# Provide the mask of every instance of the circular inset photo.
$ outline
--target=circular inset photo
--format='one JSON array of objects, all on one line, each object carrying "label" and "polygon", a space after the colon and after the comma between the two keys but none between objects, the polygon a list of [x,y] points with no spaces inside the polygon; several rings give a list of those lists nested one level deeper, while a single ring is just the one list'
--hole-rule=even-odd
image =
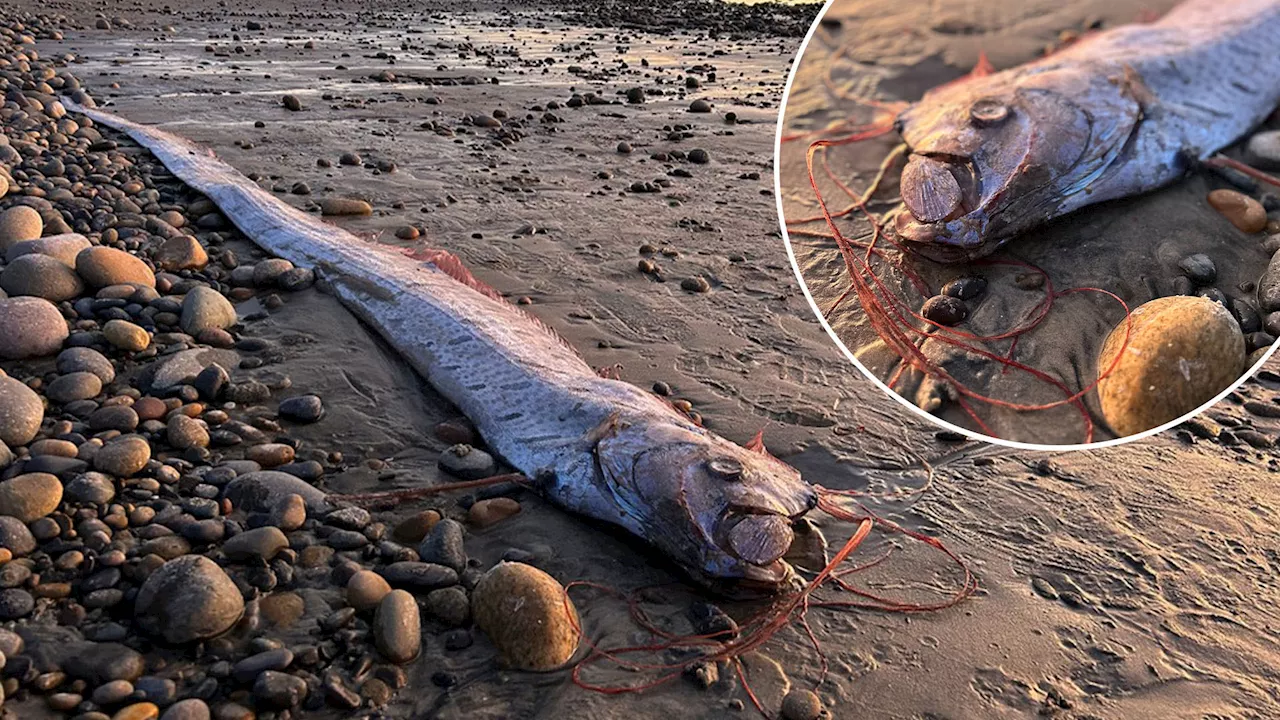
[{"label": "circular inset photo", "polygon": [[791,259],[816,314],[844,353],[894,397],[956,431],[1015,446],[1083,447],[1143,437],[1176,424],[1225,396],[1272,352],[1280,327],[1280,205],[1280,82],[1280,55],[1256,52],[1274,45],[1275,22],[1259,22],[1256,2],[1116,0],[1100,15],[1096,3],[1066,0],[1048,6],[951,2],[880,3],[834,0],[814,27],[795,66],[779,125],[776,167],[779,209]]}]

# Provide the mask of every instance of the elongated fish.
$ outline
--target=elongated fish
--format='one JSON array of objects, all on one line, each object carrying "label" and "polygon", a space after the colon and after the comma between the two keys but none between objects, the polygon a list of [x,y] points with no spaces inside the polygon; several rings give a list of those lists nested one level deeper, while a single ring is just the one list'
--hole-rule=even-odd
[{"label": "elongated fish", "polygon": [[911,152],[901,183],[905,209],[894,217],[896,230],[918,253],[945,263],[984,256],[1027,229],[1090,204],[1153,190],[1180,178],[1194,161],[1209,157],[1261,123],[1280,103],[1280,0],[1187,0],[1155,23],[1123,26],[1090,35],[1051,56],[1001,72],[970,78],[935,89],[900,114],[896,126]]},{"label": "elongated fish", "polygon": [[740,447],[698,426],[661,399],[630,384],[600,376],[557,334],[474,279],[454,256],[437,250],[424,262],[379,247],[282,202],[209,152],[178,136],[63,99],[67,109],[124,132],[153,153],[176,176],[211,199],[245,235],[266,250],[300,266],[316,268],[328,279],[341,303],[386,339],[437,391],[456,405],[473,423],[490,448],[512,466],[534,480],[542,495],[565,509],[620,526],[666,554],[695,579],[713,587],[780,589],[795,579],[791,568],[782,558],[793,541],[792,524],[817,504],[816,492],[789,466],[756,447]]}]

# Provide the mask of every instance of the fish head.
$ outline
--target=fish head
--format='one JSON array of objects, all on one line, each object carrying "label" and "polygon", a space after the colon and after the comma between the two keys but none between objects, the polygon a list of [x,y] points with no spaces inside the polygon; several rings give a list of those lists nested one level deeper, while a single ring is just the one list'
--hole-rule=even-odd
[{"label": "fish head", "polygon": [[894,227],[912,251],[941,262],[967,261],[988,254],[1013,236],[1081,204],[1078,197],[1116,155],[1138,120],[1140,108],[1124,80],[1059,69],[1036,72],[1031,68],[971,78],[937,88],[898,115],[895,125],[911,152],[900,179],[904,208],[894,217]]},{"label": "fish head", "polygon": [[674,420],[621,425],[598,442],[595,454],[616,503],[640,535],[675,561],[695,579],[716,590],[738,592],[777,591],[796,581],[794,571],[783,558],[794,540],[793,523],[818,504],[816,490],[802,480],[799,471],[765,453],[734,444],[699,427]]}]

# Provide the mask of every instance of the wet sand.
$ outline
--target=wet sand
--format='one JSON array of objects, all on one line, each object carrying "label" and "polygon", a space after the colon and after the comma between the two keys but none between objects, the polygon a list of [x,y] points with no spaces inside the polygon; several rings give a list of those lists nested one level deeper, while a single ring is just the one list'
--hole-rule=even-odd
[{"label": "wet sand", "polygon": [[[1054,289],[1097,288],[1114,293],[1132,309],[1153,298],[1179,294],[1179,260],[1196,253],[1208,254],[1218,269],[1216,287],[1230,300],[1257,304],[1253,291],[1269,260],[1260,235],[1248,235],[1235,229],[1204,200],[1210,189],[1234,187],[1219,177],[1202,171],[1164,189],[1119,201],[1095,205],[1028,232],[1010,242],[984,262],[941,265],[915,257],[907,261],[934,292],[953,278],[976,275],[989,281],[986,294],[970,303],[971,315],[960,329],[981,336],[1000,335],[1033,316],[1046,294],[1041,287],[1019,283],[1022,275],[1037,279],[1024,264],[1044,269]],[[1092,26],[1108,27],[1134,21],[1143,12],[1163,12],[1175,3],[1036,3],[980,8],[960,2],[887,8],[868,2],[838,2],[809,45],[786,110],[788,134],[821,129],[842,118],[870,121],[869,109],[835,94],[917,101],[925,90],[968,73],[983,50],[998,70],[1023,63]],[[1062,382],[1073,393],[1089,387],[1098,376],[1097,356],[1105,336],[1124,319],[1124,309],[1112,298],[1090,291],[1058,298],[1042,324],[1019,338],[1014,359]],[[973,390],[1008,402],[1032,405],[1062,401],[1063,392],[1029,374],[964,354],[931,339],[922,350]],[[1073,405],[1026,413],[976,402],[972,404],[993,436],[1012,441],[1053,444],[1086,443],[1086,425]],[[843,263],[831,240],[794,234],[791,238],[801,270],[819,306],[827,311],[850,284]],[[878,341],[854,296],[829,318],[843,343],[887,383],[898,371],[898,358]],[[900,140],[894,132],[883,137],[827,151],[831,168],[859,189],[868,184],[880,162]],[[815,215],[817,208],[804,165],[805,146],[813,138],[784,143],[782,178],[784,212],[793,219]],[[913,404],[924,405],[935,391],[918,373],[906,372],[894,387]],[[1083,398],[1095,426],[1094,442],[1115,437],[1101,413],[1095,391]],[[884,271],[889,285],[918,310],[922,300],[899,270]],[[982,429],[954,402],[945,401],[937,416],[977,432]],[[891,200],[873,208],[880,213],[896,204],[899,162],[879,197]],[[846,206],[847,198],[817,169],[821,187],[833,208]],[[852,239],[870,235],[865,221],[845,218],[839,227]],[[998,355],[1008,353],[1010,342],[1004,339],[982,345]],[[827,232],[822,221],[795,228]]]},{"label": "wet sand", "polygon": [[[390,243],[393,230],[411,221],[427,228],[426,241],[455,251],[487,282],[512,297],[530,296],[532,310],[571,340],[594,365],[623,364],[622,377],[640,385],[668,381],[720,434],[744,442],[762,426],[770,449],[829,487],[890,491],[923,483],[922,459],[938,466],[936,482],[917,500],[871,506],[906,526],[939,537],[971,563],[983,583],[980,596],[953,610],[923,615],[812,612],[810,618],[832,668],[817,690],[835,718],[1073,718],[1266,717],[1276,713],[1276,556],[1273,451],[1167,435],[1139,445],[1055,457],[940,442],[932,425],[904,411],[853,371],[817,325],[790,272],[768,190],[774,112],[781,78],[797,40],[687,43],[640,35],[635,39],[688,65],[719,46],[719,81],[697,94],[753,123],[724,127],[720,118],[685,114],[690,97],[555,112],[568,118],[553,135],[533,133],[507,150],[409,130],[429,118],[458,128],[463,115],[503,108],[514,114],[588,86],[558,62],[548,85],[520,84],[513,68],[501,70],[502,85],[399,87],[349,82],[388,67],[360,57],[397,48],[400,34],[388,31],[377,46],[361,47],[358,34],[329,35],[333,20],[272,17],[275,56],[221,59],[203,54],[209,33],[230,34],[232,21],[179,17],[135,17],[136,30],[68,32],[63,43],[41,43],[42,51],[76,47],[88,61],[75,69],[102,104],[129,118],[162,123],[209,146],[242,170],[310,184],[315,195],[360,195],[376,205],[373,218],[341,223]],[[295,389],[322,395],[331,415],[297,437],[356,459],[387,459],[392,476],[360,465],[326,482],[334,492],[362,491],[439,482],[431,425],[453,412],[333,299],[313,290],[299,293],[248,331],[287,348],[276,370],[289,373]],[[574,688],[564,673],[536,675],[500,671],[482,635],[470,649],[444,652],[438,636],[428,635],[423,655],[385,713],[394,717],[747,717],[729,704],[746,699],[731,681],[703,692],[683,680],[639,695],[604,697]],[[468,537],[467,552],[488,566],[512,546],[534,553],[536,564],[563,581],[583,579],[626,589],[681,579],[634,542],[524,495],[521,515]],[[786,683],[808,688],[819,678],[818,660],[799,633],[784,633],[748,663],[757,690],[772,709]],[[889,594],[934,599],[957,582],[949,567],[915,545],[904,545],[864,581]],[[668,147],[663,125],[692,123],[698,136],[677,146],[707,148],[713,161],[662,194],[617,194],[627,184],[665,174],[647,153]],[[344,97],[438,94],[441,105],[385,102],[340,112],[301,90],[339,72],[312,59],[292,61],[281,37],[314,38],[329,62],[350,64],[330,91]],[[586,597],[579,602],[589,634],[608,643],[634,640],[622,607]],[[316,169],[314,160],[348,151],[395,160],[398,172],[378,176],[360,168]],[[680,258],[656,258],[670,281],[659,284],[635,269],[641,243],[677,247]],[[493,26],[453,17],[424,37],[482,35]],[[697,592],[677,584],[653,609],[677,618]],[[526,169],[539,178],[530,194],[502,192],[503,182]],[[307,589],[309,619],[328,611],[334,589]],[[900,543],[877,532],[857,557],[867,560]],[[1273,374],[1241,391],[1263,401],[1280,389]],[[430,681],[441,668],[458,674],[462,683],[445,693]],[[706,274],[713,292],[686,294],[679,280]],[[1249,418],[1234,398],[1210,414],[1224,420]],[[849,537],[847,524],[818,518],[834,544]],[[278,105],[284,91],[300,95],[306,110],[289,114]],[[42,716],[42,704],[5,706],[23,718]],[[716,226],[701,232],[679,226],[686,216]],[[1275,438],[1279,421],[1256,419],[1256,427]],[[624,158],[613,151],[620,139],[640,149]],[[135,49],[148,64],[112,62]],[[608,93],[632,83],[620,79],[596,86]],[[555,41],[586,30],[554,27]],[[216,96],[207,90],[249,89],[255,93]],[[725,602],[741,618],[756,606]],[[593,41],[602,51],[616,44],[612,35]],[[529,53],[554,51],[532,37]],[[518,235],[527,222],[547,234]],[[387,522],[430,503],[388,513]],[[238,82],[229,65],[246,66]]]}]

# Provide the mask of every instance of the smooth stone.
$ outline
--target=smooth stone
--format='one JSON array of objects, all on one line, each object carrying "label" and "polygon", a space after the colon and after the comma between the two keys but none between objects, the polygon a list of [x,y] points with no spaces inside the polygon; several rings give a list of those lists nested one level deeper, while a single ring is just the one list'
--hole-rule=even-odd
[{"label": "smooth stone", "polygon": [[36,541],[26,524],[16,518],[8,516],[0,516],[0,548],[7,549],[14,557],[22,557],[36,550]]},{"label": "smooth stone", "polygon": [[1209,204],[1240,230],[1246,233],[1258,233],[1265,229],[1268,220],[1266,211],[1258,201],[1249,196],[1235,190],[1223,189],[1218,189],[1210,192],[1207,198]]},{"label": "smooth stone", "polygon": [[207,348],[197,348],[177,352],[158,362],[149,376],[144,378],[144,385],[152,392],[158,393],[180,385],[190,383],[206,368],[216,364],[224,367],[236,367],[239,362],[239,354],[230,350]]},{"label": "smooth stone", "polygon": [[1280,130],[1266,130],[1254,134],[1249,140],[1246,146],[1247,155],[1251,164],[1261,169],[1272,170],[1280,169]]},{"label": "smooth stone", "polygon": [[84,284],[74,270],[54,257],[38,254],[26,254],[11,261],[0,274],[0,287],[12,297],[24,296],[38,297],[55,303],[69,300],[79,297],[84,291]]},{"label": "smooth stone", "polygon": [[315,423],[323,417],[324,409],[322,399],[315,395],[304,395],[285,399],[281,402],[278,409],[278,414],[282,417],[301,423]]},{"label": "smooth stone", "polygon": [[515,515],[522,511],[519,502],[512,498],[498,497],[476,501],[468,511],[468,522],[479,529],[490,526]]},{"label": "smooth stone", "polygon": [[147,702],[140,702],[128,706],[117,711],[111,718],[111,720],[157,720],[160,716],[160,710],[158,706],[153,703]]},{"label": "smooth stone", "polygon": [[124,680],[132,682],[142,675],[145,669],[145,661],[142,655],[127,646],[117,643],[86,643],[84,647],[78,648],[64,659],[62,667],[65,672],[72,677],[82,679],[92,685],[99,685],[116,680]]},{"label": "smooth stone", "polygon": [[1199,286],[1210,286],[1217,280],[1217,269],[1212,260],[1206,254],[1198,253],[1183,258],[1179,263],[1179,268],[1183,274]]},{"label": "smooth stone", "polygon": [[62,405],[81,400],[92,399],[102,392],[102,380],[96,375],[89,372],[73,372],[56,378],[46,387],[46,396],[55,403]]},{"label": "smooth stone", "polygon": [[35,605],[35,600],[29,591],[18,588],[0,589],[0,620],[15,620],[26,616],[31,613]]},{"label": "smooth stone", "polygon": [[76,258],[76,270],[84,281],[90,286],[99,288],[117,285],[134,285],[154,288],[156,284],[154,273],[143,261],[127,252],[109,247],[97,246],[81,251]]},{"label": "smooth stone", "polygon": [[269,670],[258,675],[253,687],[253,695],[255,700],[270,708],[285,710],[299,705],[306,699],[308,692],[307,683],[301,678],[282,672]]},{"label": "smooth stone", "polygon": [[76,256],[91,245],[88,239],[77,233],[67,233],[14,243],[8,248],[5,254],[6,261],[12,263],[20,257],[27,255],[36,254],[52,257],[74,270]]},{"label": "smooth stone", "polygon": [[430,591],[424,601],[424,608],[429,615],[448,627],[453,628],[464,626],[470,619],[470,602],[465,590],[457,586]]},{"label": "smooth stone", "polygon": [[347,603],[358,611],[365,611],[375,609],[392,589],[385,579],[376,573],[368,570],[360,570],[352,575],[347,583],[345,592]]},{"label": "smooth stone", "polygon": [[429,509],[414,514],[397,524],[392,533],[393,538],[401,543],[414,544],[421,542],[434,526],[443,518],[439,510]]},{"label": "smooth stone", "polygon": [[151,342],[151,335],[143,328],[131,322],[120,319],[111,319],[103,327],[103,334],[108,343],[117,348],[131,352],[140,352],[148,347]]},{"label": "smooth stone", "polygon": [[366,216],[372,214],[372,206],[367,202],[359,199],[341,198],[329,198],[321,201],[321,214],[327,216]]},{"label": "smooth stone", "polygon": [[136,435],[128,435],[119,437],[107,443],[94,455],[93,462],[95,469],[108,474],[123,478],[130,477],[143,469],[151,458],[150,446],[146,439]]},{"label": "smooth stone", "polygon": [[255,560],[270,560],[289,545],[288,539],[279,528],[268,525],[243,532],[230,538],[224,543],[222,548],[228,559],[239,562],[243,562]]},{"label": "smooth stone", "polygon": [[104,385],[113,382],[116,376],[115,369],[111,361],[105,356],[96,350],[85,347],[70,347],[59,353],[56,359],[56,368],[59,373],[68,374],[75,372],[90,372],[97,376]]},{"label": "smooth stone", "polygon": [[170,643],[179,644],[216,637],[231,628],[244,615],[245,605],[239,588],[216,563],[200,555],[187,555],[169,561],[153,572],[142,585],[135,601],[135,617],[140,628],[153,635],[162,637]]},{"label": "smooth stone", "polygon": [[204,700],[196,698],[189,698],[175,703],[167,708],[160,720],[210,720],[210,709]]},{"label": "smooth stone", "polygon": [[47,300],[34,297],[0,299],[0,359],[24,359],[53,355],[59,351],[69,335],[67,324],[58,308]]},{"label": "smooth stone", "polygon": [[36,239],[42,236],[44,225],[43,221],[38,211],[31,207],[24,205],[16,205],[0,213],[0,251],[7,251],[9,247],[18,242]]},{"label": "smooth stone", "polygon": [[522,563],[502,562],[487,572],[473,590],[471,600],[472,616],[478,628],[488,636],[506,665],[516,669],[542,671],[557,668],[569,660],[576,651],[580,640],[578,612],[560,583],[543,571]]},{"label": "smooth stone", "polygon": [[299,494],[291,493],[282,498],[271,507],[268,523],[284,531],[291,531],[299,529],[305,523],[307,515],[306,501]]},{"label": "smooth stone", "polygon": [[232,669],[232,675],[239,683],[251,683],[262,673],[266,671],[282,671],[288,668],[294,661],[294,653],[286,648],[279,648],[258,653],[245,658],[236,663]]},{"label": "smooth stone", "polygon": [[203,269],[208,263],[209,258],[206,250],[195,237],[183,233],[179,233],[167,239],[162,243],[155,257],[157,265],[166,271],[177,271],[186,269],[197,270]]},{"label": "smooth stone", "polygon": [[458,573],[451,568],[428,563],[409,561],[393,562],[381,569],[381,574],[392,587],[402,587],[422,591],[455,585],[458,581]]},{"label": "smooth stone", "polygon": [[166,437],[170,445],[177,449],[202,448],[208,447],[210,440],[209,433],[204,423],[181,413],[177,413],[170,418],[166,430]]},{"label": "smooth stone", "polygon": [[180,324],[183,330],[190,335],[196,335],[207,329],[226,329],[235,325],[238,319],[235,309],[227,298],[217,291],[200,285],[188,292],[183,300]]},{"label": "smooth stone", "polygon": [[233,506],[249,512],[269,512],[272,506],[283,497],[290,494],[296,494],[302,497],[306,503],[308,514],[321,515],[328,512],[332,509],[327,499],[327,494],[295,476],[276,471],[263,470],[254,472],[247,472],[235,478],[226,486],[223,496],[230,500]]},{"label": "smooth stone", "polygon": [[393,590],[384,597],[378,606],[372,626],[375,644],[380,653],[391,662],[399,664],[408,663],[417,657],[421,649],[421,621],[417,603],[413,596],[403,590]]},{"label": "smooth stone", "polygon": [[467,480],[481,479],[495,474],[497,467],[496,460],[488,453],[466,444],[458,444],[448,448],[440,454],[438,461],[440,469],[460,479]]},{"label": "smooth stone", "polygon": [[817,694],[810,690],[797,688],[792,690],[783,698],[781,706],[781,715],[784,720],[819,720],[822,716],[823,710],[821,701]]},{"label": "smooth stone", "polygon": [[464,527],[454,519],[445,518],[436,524],[420,544],[418,551],[421,561],[450,567],[459,572],[465,569],[467,561],[464,543]]},{"label": "smooth stone", "polygon": [[11,377],[0,375],[0,441],[11,447],[17,447],[25,445],[33,440],[37,434],[44,416],[44,405],[39,395],[21,382]]},{"label": "smooth stone", "polygon": [[96,505],[105,505],[115,498],[115,489],[113,480],[106,475],[96,472],[89,472],[78,476],[65,485],[63,492],[65,497],[69,502]]},{"label": "smooth stone", "polygon": [[63,498],[63,487],[58,478],[53,475],[42,473],[28,473],[0,482],[0,515],[10,516],[29,523],[46,516],[56,510]]},{"label": "smooth stone", "polygon": [[1114,431],[1123,437],[1165,424],[1195,410],[1234,383],[1243,372],[1245,357],[1244,339],[1235,318],[1219,303],[1201,297],[1171,296],[1150,301],[1135,309],[1129,318],[1133,324],[1125,346],[1126,321],[1121,321],[1106,338],[1098,357],[1097,366],[1099,374],[1110,367],[1124,345],[1124,351],[1112,372],[1098,383],[1101,410]]}]

